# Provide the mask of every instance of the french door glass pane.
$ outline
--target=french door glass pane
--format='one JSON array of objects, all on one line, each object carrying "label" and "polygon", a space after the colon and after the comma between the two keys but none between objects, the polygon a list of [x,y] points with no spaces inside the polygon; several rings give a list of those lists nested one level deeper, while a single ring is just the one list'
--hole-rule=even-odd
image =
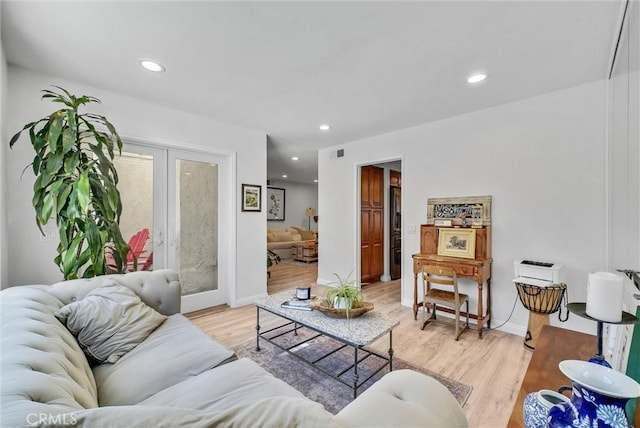
[{"label": "french door glass pane", "polygon": [[218,252],[218,165],[214,164],[180,159],[176,159],[176,216],[177,224],[176,267],[180,275],[182,286],[182,295],[188,295],[218,289],[218,274],[217,270]]},{"label": "french door glass pane", "polygon": [[[153,156],[122,151],[121,156],[115,158],[114,163],[119,179],[118,188],[120,192],[123,208],[120,222],[120,226],[123,238],[127,241],[137,255],[138,261],[137,270],[153,270],[153,244],[152,239],[154,231],[153,226],[154,217],[153,208],[153,181],[154,177],[153,170]],[[133,260],[129,255],[128,266],[128,271],[134,271]]]}]

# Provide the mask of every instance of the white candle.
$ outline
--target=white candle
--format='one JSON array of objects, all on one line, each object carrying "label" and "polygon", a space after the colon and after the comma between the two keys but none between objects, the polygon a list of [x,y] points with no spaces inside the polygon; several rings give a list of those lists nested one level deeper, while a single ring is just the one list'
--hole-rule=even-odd
[{"label": "white candle", "polygon": [[623,278],[615,274],[607,272],[595,272],[588,275],[586,311],[587,315],[598,320],[609,322],[620,322],[622,318],[623,286]]}]

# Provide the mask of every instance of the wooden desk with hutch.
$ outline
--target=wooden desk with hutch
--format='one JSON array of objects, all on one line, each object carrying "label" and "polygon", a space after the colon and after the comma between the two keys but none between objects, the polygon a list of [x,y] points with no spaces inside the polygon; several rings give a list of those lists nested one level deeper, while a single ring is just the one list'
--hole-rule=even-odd
[{"label": "wooden desk with hutch", "polygon": [[[423,265],[437,265],[454,269],[458,278],[473,279],[478,285],[478,298],[477,313],[470,313],[468,317],[477,320],[478,337],[482,337],[484,323],[490,329],[491,311],[491,269],[492,265],[490,216],[491,200],[490,195],[480,197],[450,198],[432,198],[428,200],[428,209],[427,224],[421,225],[420,232],[420,253],[413,255],[414,289],[414,298],[413,307],[414,319],[417,319],[418,308],[423,306],[422,298],[419,299],[418,278]],[[475,208],[480,206],[480,218],[473,219],[476,232],[475,258],[471,259],[443,256],[438,255],[438,232],[441,227],[435,225],[434,218],[444,218],[437,213],[441,206],[448,213],[452,213],[450,219],[453,227],[458,226],[462,223],[459,217],[460,212],[468,212],[470,206]],[[484,306],[483,296],[486,284],[486,314]],[[447,308],[441,308],[442,311],[453,312]],[[451,226],[441,226],[447,228]]]}]

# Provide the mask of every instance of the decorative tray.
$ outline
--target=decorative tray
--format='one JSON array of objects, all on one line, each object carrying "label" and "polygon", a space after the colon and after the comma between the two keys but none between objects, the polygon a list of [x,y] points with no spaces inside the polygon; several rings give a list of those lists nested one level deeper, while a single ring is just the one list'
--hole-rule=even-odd
[{"label": "decorative tray", "polygon": [[346,309],[338,309],[330,307],[324,299],[319,300],[310,302],[310,307],[321,312],[327,316],[334,318],[356,318],[373,309],[374,307],[373,303],[369,302],[364,302],[358,307],[349,309],[348,314]]}]

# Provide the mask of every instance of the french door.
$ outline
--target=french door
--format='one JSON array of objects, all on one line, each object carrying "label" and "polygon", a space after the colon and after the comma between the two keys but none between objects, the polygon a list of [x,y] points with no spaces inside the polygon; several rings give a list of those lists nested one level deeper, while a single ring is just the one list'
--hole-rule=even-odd
[{"label": "french door", "polygon": [[192,151],[161,148],[125,143],[122,154],[115,162],[123,205],[123,211],[120,223],[124,239],[129,241],[131,246],[140,249],[137,266],[130,265],[128,270],[144,270],[170,268],[178,272],[182,286],[182,312],[188,312],[227,303],[227,291],[220,285],[225,283],[228,276],[226,251],[221,251],[221,242],[230,242],[230,214],[219,201],[230,198],[229,193],[231,186],[230,161],[227,157]]}]

